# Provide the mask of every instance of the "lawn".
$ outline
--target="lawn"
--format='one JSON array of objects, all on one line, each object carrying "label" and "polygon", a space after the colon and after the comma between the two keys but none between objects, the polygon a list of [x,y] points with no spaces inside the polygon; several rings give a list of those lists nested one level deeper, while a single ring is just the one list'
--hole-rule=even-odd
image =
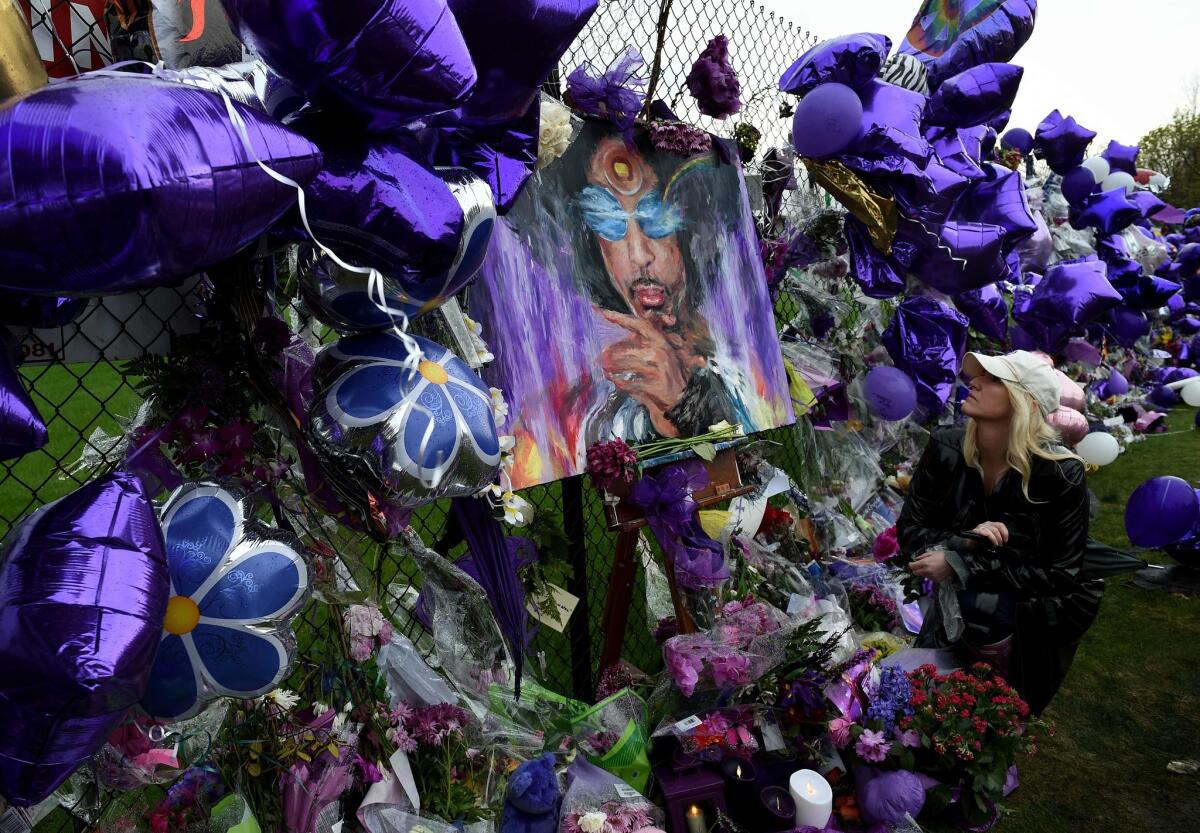
[{"label": "lawn", "polygon": [[[995,833],[1173,833],[1200,829],[1200,777],[1173,774],[1166,768],[1173,760],[1200,759],[1200,599],[1143,590],[1126,578],[1110,579],[1101,613],[1083,643],[1067,681],[1045,716],[1057,724],[1058,734],[1021,768],[1022,787],[1007,801],[1007,813]],[[1102,503],[1092,531],[1095,537],[1117,547],[1130,547],[1124,528],[1125,499],[1138,484],[1155,475],[1174,474],[1195,482],[1200,471],[1200,431],[1192,430],[1194,411],[1180,407],[1171,416],[1171,434],[1149,437],[1092,477],[1091,487]],[[1148,558],[1169,563],[1149,552]]]}]

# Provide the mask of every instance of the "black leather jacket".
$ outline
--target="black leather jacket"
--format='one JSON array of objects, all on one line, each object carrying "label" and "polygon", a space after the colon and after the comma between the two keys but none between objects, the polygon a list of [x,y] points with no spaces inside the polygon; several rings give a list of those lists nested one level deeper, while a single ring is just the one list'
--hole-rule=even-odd
[{"label": "black leather jacket", "polygon": [[[1037,714],[1044,708],[1061,683],[1079,641],[1096,616],[1103,593],[1103,581],[1080,579],[1088,533],[1089,513],[1087,487],[1082,464],[1076,460],[1054,461],[1033,457],[1028,499],[1023,494],[1020,473],[1009,470],[988,496],[980,472],[967,464],[962,451],[963,429],[936,429],[913,475],[897,527],[903,559],[909,560],[927,549],[944,549],[957,575],[958,589],[1009,595],[1016,603],[1015,641],[1010,680]],[[1009,530],[1009,542],[1001,548],[982,544],[960,536],[985,521],[1001,521]],[[927,626],[917,644],[938,645],[937,635]]]}]

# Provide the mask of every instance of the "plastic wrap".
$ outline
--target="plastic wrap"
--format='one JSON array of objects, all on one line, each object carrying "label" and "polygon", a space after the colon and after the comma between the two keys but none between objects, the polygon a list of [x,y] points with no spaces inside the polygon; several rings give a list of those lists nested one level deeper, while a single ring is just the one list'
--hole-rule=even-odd
[{"label": "plastic wrap", "polygon": [[577,757],[567,771],[567,790],[564,797],[559,825],[559,833],[575,833],[579,830],[597,830],[609,833],[620,831],[637,831],[643,828],[661,825],[663,817],[662,811],[646,799],[634,788],[617,777],[590,763],[584,757]]},{"label": "plastic wrap", "polygon": [[707,631],[671,637],[664,645],[663,654],[665,663],[681,693],[690,698],[698,687],[720,689],[745,686],[758,679],[781,661],[790,635],[797,623],[790,621],[782,611],[762,602],[735,602],[726,605],[718,612],[713,627]]},{"label": "plastic wrap", "polygon": [[390,642],[379,650],[376,660],[378,669],[386,684],[393,707],[402,700],[412,705],[432,705],[449,702],[457,702],[457,698],[441,676],[431,669],[418,653],[412,641],[395,631]]},{"label": "plastic wrap", "polygon": [[392,805],[374,804],[366,806],[362,814],[362,821],[369,833],[458,833],[458,828],[452,825],[422,817]]},{"label": "plastic wrap", "polygon": [[758,751],[761,746],[753,731],[760,714],[770,711],[765,705],[736,705],[707,710],[681,721],[669,719],[663,721],[653,734],[654,738],[675,737],[684,753],[708,761],[719,761],[732,752],[746,757]]},{"label": "plastic wrap", "polygon": [[589,761],[621,779],[641,793],[645,793],[650,773],[646,727],[646,704],[643,698],[628,689],[623,689],[583,712],[572,721],[574,734],[580,750],[586,755]]}]

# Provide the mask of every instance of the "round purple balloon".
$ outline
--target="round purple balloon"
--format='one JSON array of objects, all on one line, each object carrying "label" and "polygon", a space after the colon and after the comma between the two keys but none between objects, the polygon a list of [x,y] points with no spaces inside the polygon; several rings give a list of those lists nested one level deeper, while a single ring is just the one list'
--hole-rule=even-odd
[{"label": "round purple balloon", "polygon": [[1149,397],[1150,400],[1155,406],[1166,409],[1170,409],[1179,403],[1179,394],[1174,390],[1164,385],[1158,385],[1152,391]]},{"label": "round purple balloon", "polygon": [[1126,507],[1125,518],[1126,530],[1131,542],[1138,546],[1153,548],[1162,547],[1179,542],[1200,519],[1200,504],[1195,489],[1186,481],[1181,478],[1172,476],[1159,476],[1146,481],[1137,488],[1130,497]]},{"label": "round purple balloon", "polygon": [[0,555],[0,682],[0,724],[5,728],[0,747],[0,793],[18,807],[36,804],[55,790],[82,762],[97,751],[124,715],[142,696],[160,638],[170,588],[163,536],[152,504],[137,476],[119,471],[90,482],[60,500],[39,509],[20,523]]},{"label": "round purple balloon", "polygon": [[1118,369],[1114,368],[1110,371],[1107,381],[1107,390],[1111,395],[1120,396],[1127,394],[1130,389],[1129,383],[1123,374]]},{"label": "round purple balloon", "polygon": [[1002,147],[1019,150],[1023,154],[1028,154],[1033,150],[1034,139],[1031,133],[1027,130],[1023,128],[1013,128],[1005,133],[1001,140]]},{"label": "round purple balloon", "polygon": [[231,105],[245,122],[253,155],[247,152],[221,97],[207,90],[130,73],[124,76],[87,77],[44,87],[0,109],[0,287],[58,295],[88,295],[144,288],[178,281],[225,260],[264,233],[297,199],[297,190],[275,180],[260,168],[256,159],[304,186],[321,166],[321,155],[313,144],[257,111],[236,102]]},{"label": "round purple balloon", "polygon": [[882,366],[873,369],[866,375],[864,393],[871,410],[886,421],[897,421],[906,418],[916,408],[916,388],[909,376],[897,368]]},{"label": "round purple balloon", "polygon": [[1072,205],[1081,206],[1086,198],[1091,195],[1096,186],[1095,180],[1090,171],[1081,166],[1068,171],[1061,181],[1061,190],[1064,197]]},{"label": "round purple balloon", "polygon": [[860,133],[863,114],[863,104],[855,90],[843,84],[832,82],[817,87],[802,99],[797,107],[793,123],[793,141],[796,151],[802,156],[817,158],[826,157],[840,152],[852,143]]}]

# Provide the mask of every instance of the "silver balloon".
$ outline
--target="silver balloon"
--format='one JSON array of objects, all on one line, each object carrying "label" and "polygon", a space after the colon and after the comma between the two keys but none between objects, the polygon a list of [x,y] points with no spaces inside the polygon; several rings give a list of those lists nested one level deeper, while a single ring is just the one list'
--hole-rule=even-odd
[{"label": "silver balloon", "polygon": [[[300,291],[311,313],[319,320],[341,333],[356,333],[387,329],[393,325],[392,317],[371,297],[368,275],[343,268],[325,255],[319,255],[310,267],[300,268],[298,275]],[[407,312],[413,307],[414,299],[402,290],[393,279],[381,277],[385,302],[394,310]]]},{"label": "silver balloon", "polygon": [[404,340],[389,331],[345,337],[321,349],[314,365],[314,399],[310,411],[312,428],[331,461],[365,480],[383,499],[412,508],[443,497],[476,495],[496,479],[500,462],[500,448],[490,391],[466,363],[442,346],[419,337],[413,337],[422,354],[414,370]]}]

